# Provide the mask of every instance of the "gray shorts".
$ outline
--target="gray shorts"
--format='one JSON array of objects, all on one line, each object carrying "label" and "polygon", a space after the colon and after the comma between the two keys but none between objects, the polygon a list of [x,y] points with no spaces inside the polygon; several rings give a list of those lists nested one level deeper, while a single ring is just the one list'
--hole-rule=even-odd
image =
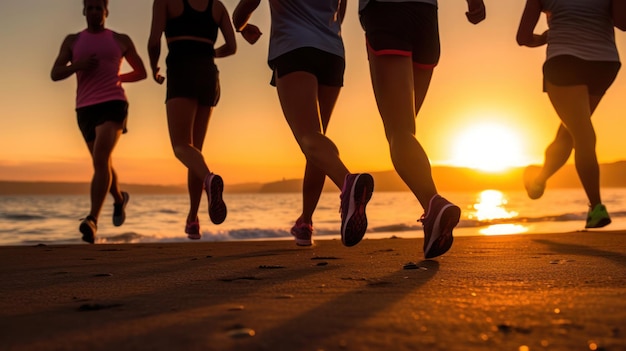
[{"label": "gray shorts", "polygon": [[320,85],[336,87],[342,87],[345,68],[345,62],[344,58],[316,48],[310,47],[303,47],[288,52],[268,62],[273,71],[272,78],[270,84],[274,87],[276,79],[293,72],[303,71],[315,75]]},{"label": "gray shorts", "polygon": [[549,59],[543,64],[544,84],[544,91],[546,91],[545,86],[545,80],[553,84],[559,86],[584,85],[588,86],[589,94],[593,96],[603,96],[607,90],[613,83],[622,64],[616,61],[587,61],[571,55],[561,55]]}]

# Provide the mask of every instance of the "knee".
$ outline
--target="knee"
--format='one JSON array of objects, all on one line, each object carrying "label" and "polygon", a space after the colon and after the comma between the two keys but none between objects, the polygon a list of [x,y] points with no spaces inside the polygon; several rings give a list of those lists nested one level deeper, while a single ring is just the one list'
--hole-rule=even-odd
[{"label": "knee", "polygon": [[594,130],[589,131],[583,135],[577,136],[573,141],[574,148],[579,149],[595,149],[597,141],[596,135]]},{"label": "knee", "polygon": [[183,156],[186,152],[186,151],[189,147],[188,145],[184,145],[176,144],[177,145],[173,145],[172,148],[174,154],[176,158],[180,160],[181,159],[185,156]]},{"label": "knee", "polygon": [[301,137],[298,141],[301,150],[308,159],[310,155],[315,155],[320,149],[319,143],[320,139],[318,134],[310,133],[312,134],[307,134]]},{"label": "knee", "polygon": [[95,171],[109,171],[110,167],[110,156],[102,156],[94,155],[92,159],[92,164]]},{"label": "knee", "polygon": [[392,133],[390,132],[386,132],[386,136],[390,147],[392,150],[396,148],[403,148],[407,146],[407,144],[417,142],[414,134],[409,132],[403,131],[397,131]]}]

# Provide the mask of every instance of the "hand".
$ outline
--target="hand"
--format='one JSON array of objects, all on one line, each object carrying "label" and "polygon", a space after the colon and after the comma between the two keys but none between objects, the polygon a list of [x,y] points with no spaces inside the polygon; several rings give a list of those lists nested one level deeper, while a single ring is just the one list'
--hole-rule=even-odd
[{"label": "hand", "polygon": [[486,10],[484,5],[483,0],[467,0],[468,4],[468,11],[466,12],[466,16],[470,23],[476,24],[482,21],[486,18]]},{"label": "hand", "polygon": [[153,68],[153,79],[159,84],[163,84],[165,77],[159,74],[160,68],[161,67],[155,67],[157,68]]},{"label": "hand", "polygon": [[77,71],[88,71],[96,69],[98,67],[99,63],[98,59],[97,59],[95,54],[92,54],[90,57],[80,60],[77,61],[72,64],[76,70]]},{"label": "hand", "polygon": [[262,34],[262,33],[258,27],[252,24],[247,24],[241,31],[241,33],[244,38],[248,43],[252,44],[256,43]]}]

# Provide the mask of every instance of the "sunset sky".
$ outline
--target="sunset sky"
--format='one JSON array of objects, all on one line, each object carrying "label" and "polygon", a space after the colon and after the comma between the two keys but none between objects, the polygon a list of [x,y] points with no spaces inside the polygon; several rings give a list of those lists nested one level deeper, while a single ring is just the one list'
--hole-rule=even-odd
[{"label": "sunset sky", "polygon": [[[545,47],[532,49],[517,46],[515,35],[524,4],[522,0],[486,0],[487,20],[474,27],[465,18],[466,0],[442,0],[439,7],[442,56],[425,103],[417,119],[418,137],[434,165],[451,165],[490,168],[497,164],[521,166],[542,161],[544,148],[551,139],[559,123],[546,95],[542,93],[541,68],[545,55]],[[0,62],[2,117],[0,121],[0,180],[88,181],[91,175],[90,158],[75,121],[74,103],[76,82],[74,77],[55,83],[50,80],[50,70],[64,37],[85,27],[81,0],[14,0],[0,2],[0,41],[3,47]],[[213,114],[206,140],[204,154],[211,170],[220,174],[227,183],[263,182],[302,177],[304,159],[282,115],[275,89],[268,84],[271,73],[266,63],[269,34],[269,4],[264,0],[250,21],[259,26],[265,35],[252,47],[238,35],[238,52],[233,56],[217,60],[222,88],[221,99]],[[392,170],[387,146],[371,87],[362,30],[358,21],[356,0],[349,0],[343,31],[347,60],[344,86],[330,124],[328,135],[335,141],[348,168],[354,172]],[[112,159],[121,179],[121,183],[180,184],[185,182],[185,168],[173,157],[167,132],[164,100],[165,88],[149,79],[125,85],[130,104],[129,133],[122,137]],[[626,68],[623,68],[593,117],[598,137],[598,159],[603,163],[626,159]],[[107,27],[130,35],[148,68],[147,42],[151,17],[152,0],[111,0]],[[626,33],[617,30],[616,38],[622,59],[626,58]],[[237,0],[223,0],[231,15]],[[161,61],[168,51],[164,48]]]}]

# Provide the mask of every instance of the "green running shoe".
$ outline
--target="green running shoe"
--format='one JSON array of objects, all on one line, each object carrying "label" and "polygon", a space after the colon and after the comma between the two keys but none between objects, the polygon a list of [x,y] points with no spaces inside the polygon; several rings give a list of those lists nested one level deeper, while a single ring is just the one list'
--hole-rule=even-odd
[{"label": "green running shoe", "polygon": [[597,204],[594,208],[589,210],[586,224],[585,228],[600,228],[605,226],[611,223],[611,220],[605,206],[602,204]]}]

